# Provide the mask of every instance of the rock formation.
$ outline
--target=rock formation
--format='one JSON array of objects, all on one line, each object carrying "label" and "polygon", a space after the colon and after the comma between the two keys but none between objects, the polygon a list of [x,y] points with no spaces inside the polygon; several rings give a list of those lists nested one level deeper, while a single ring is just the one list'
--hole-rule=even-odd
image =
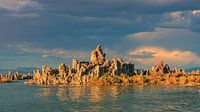
[{"label": "rock formation", "polygon": [[59,76],[60,77],[65,78],[67,76],[68,68],[64,63],[62,63],[58,66]]},{"label": "rock formation", "polygon": [[162,61],[160,61],[159,64],[158,64],[153,67],[152,68],[153,71],[162,73],[163,71],[163,66],[164,62]]},{"label": "rock formation", "polygon": [[41,74],[39,70],[34,71],[34,74],[33,79],[28,82],[28,84],[33,83],[33,84],[46,85],[74,85],[97,84],[123,84],[127,85],[131,84],[136,85],[172,85],[200,85],[200,76],[196,76],[200,74],[199,70],[198,72],[187,73],[183,70],[176,69],[173,71],[171,71],[169,65],[167,64],[164,65],[164,62],[162,61],[158,64],[152,67],[152,70],[137,70],[137,72],[135,72],[135,65],[129,62],[124,62],[122,59],[118,58],[111,59],[109,60],[105,58],[105,54],[102,50],[100,45],[98,45],[96,49],[91,52],[90,62],[78,61],[80,60],[73,59],[72,62],[71,67],[66,66],[64,63],[58,64],[58,68],[54,69],[45,65],[42,66],[42,72]]},{"label": "rock formation", "polygon": [[18,80],[19,74],[18,72],[14,72],[13,79],[14,80]]},{"label": "rock formation", "polygon": [[96,64],[103,64],[104,63],[106,54],[104,53],[103,52],[101,48],[101,45],[98,45],[95,50],[94,49],[91,53],[91,58],[90,59],[91,63]]},{"label": "rock formation", "polygon": [[18,80],[32,79],[33,78],[31,74],[25,74],[23,75],[16,71],[12,73],[11,71],[8,71],[7,75],[0,74],[0,83],[15,82]]},{"label": "rock formation", "polygon": [[0,83],[4,83],[8,81],[7,80],[6,77],[2,74],[0,74]]},{"label": "rock formation", "polygon": [[7,81],[12,81],[12,76],[11,71],[8,71],[7,77]]},{"label": "rock formation", "polygon": [[66,66],[64,63],[62,63],[58,65],[58,69],[52,69],[52,68],[45,65],[42,66],[42,73],[41,75],[39,71],[36,71],[34,72],[33,83],[38,84],[50,85],[67,84],[75,85],[86,84],[92,82],[93,80],[97,80],[102,77],[106,74],[113,77],[116,76],[120,76],[121,74],[125,74],[129,76],[131,76],[135,74],[134,69],[134,64],[129,63],[131,62],[124,63],[123,60],[118,58],[119,59],[106,60],[105,58],[106,54],[102,52],[101,45],[98,45],[95,50],[94,49],[91,53],[90,62],[82,62],[73,58],[71,67]]},{"label": "rock formation", "polygon": [[166,74],[170,73],[170,71],[171,73],[170,68],[168,64],[166,64],[163,69],[163,73]]}]

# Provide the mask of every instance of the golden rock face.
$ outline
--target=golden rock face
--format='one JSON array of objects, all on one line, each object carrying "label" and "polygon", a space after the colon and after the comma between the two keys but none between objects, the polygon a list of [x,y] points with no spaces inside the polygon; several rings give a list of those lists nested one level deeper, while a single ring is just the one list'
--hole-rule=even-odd
[{"label": "golden rock face", "polygon": [[103,64],[105,60],[105,55],[107,54],[103,53],[103,52],[100,45],[98,45],[96,49],[91,52],[91,58],[90,59],[91,63],[96,64]]},{"label": "golden rock face", "polygon": [[152,70],[139,70],[135,71],[135,66],[129,62],[125,63],[124,62],[123,60],[119,58],[115,58],[111,60],[106,60],[105,57],[106,54],[102,51],[100,44],[96,49],[91,52],[91,55],[90,62],[82,62],[78,60],[74,59],[72,61],[72,65],[71,67],[67,67],[64,63],[62,63],[58,65],[58,69],[53,69],[44,65],[42,67],[42,75],[39,71],[39,70],[34,72],[34,75],[33,80],[29,80],[35,84],[48,85],[85,85],[89,84],[102,85],[119,85],[117,84],[124,85],[135,85],[140,86],[155,85],[170,86],[168,85],[183,86],[193,86],[200,85],[200,72],[196,72],[188,73],[183,70],[176,69],[172,71],[169,66],[170,65],[165,64],[165,67],[163,61],[152,67]]}]

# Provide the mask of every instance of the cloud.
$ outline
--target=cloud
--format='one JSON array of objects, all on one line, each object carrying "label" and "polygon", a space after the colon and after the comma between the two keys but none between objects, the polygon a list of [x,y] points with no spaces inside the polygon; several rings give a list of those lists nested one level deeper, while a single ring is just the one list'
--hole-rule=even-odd
[{"label": "cloud", "polygon": [[91,16],[82,16],[76,15],[62,14],[56,14],[57,16],[64,17],[72,21],[87,22],[104,22],[111,23],[126,24],[130,24],[134,22],[129,19],[120,17],[108,17],[110,16],[105,17]]},{"label": "cloud", "polygon": [[161,21],[163,22],[159,23],[160,26],[171,27],[175,27],[190,28],[194,28],[196,27],[200,28],[200,10],[187,10],[183,11],[177,11],[173,12],[165,13]]},{"label": "cloud", "polygon": [[191,39],[188,37],[197,38],[199,35],[200,37],[200,34],[196,32],[193,32],[187,29],[175,28],[167,28],[157,27],[153,30],[155,31],[144,32],[140,32],[127,35],[126,38],[131,39],[129,40],[134,39],[135,39],[139,41],[143,41],[147,40],[146,41],[155,39],[172,38],[170,39],[177,38],[181,38],[179,39],[187,38]]},{"label": "cloud", "polygon": [[42,55],[43,58],[47,58],[51,56],[55,57],[64,58],[62,59],[73,58],[87,58],[88,56],[88,52],[86,51],[77,51],[79,50],[75,51],[67,50],[60,48],[55,48],[51,49],[36,47],[31,47],[30,43],[28,46],[28,43],[20,43],[22,44],[10,45],[12,44],[8,44],[4,47],[11,48],[15,48],[21,52],[19,53],[33,54],[37,54]]},{"label": "cloud", "polygon": [[177,34],[177,32],[187,32],[185,31],[189,32],[188,31],[187,29],[175,29],[165,28],[157,27],[153,30],[155,31],[145,32],[140,32],[131,34],[126,36],[128,39],[136,39],[140,41],[143,41],[152,39],[165,38],[171,36],[173,36]]},{"label": "cloud", "polygon": [[133,58],[153,58],[154,56],[154,54],[157,54],[151,51],[144,51],[146,50],[138,52],[133,52],[129,53],[130,56],[131,54]]},{"label": "cloud", "polygon": [[128,42],[125,44],[127,45],[129,41],[130,46],[131,48],[131,42],[132,42],[136,43],[137,47],[146,46],[158,46],[163,47],[169,49],[179,49],[188,50],[192,50],[199,54],[200,54],[199,49],[200,33],[191,31],[189,29],[171,28],[164,28],[157,27],[154,31],[142,32],[135,33],[127,35],[126,38]]},{"label": "cloud", "polygon": [[13,13],[6,15],[8,16],[20,18],[24,17],[35,18],[41,16],[39,14],[35,13]]},{"label": "cloud", "polygon": [[148,3],[154,5],[165,5],[172,4],[180,2],[183,2],[187,0],[139,0],[139,2],[141,2],[145,4]]},{"label": "cloud", "polygon": [[142,47],[134,50],[130,50],[128,53],[128,54],[132,60],[141,64],[146,65],[154,65],[161,60],[162,60],[167,63],[171,65],[180,66],[182,66],[187,65],[192,63],[195,64],[200,64],[200,57],[195,53],[191,51],[183,50],[173,49],[175,50],[168,50],[164,48],[151,46],[145,46],[147,47]]},{"label": "cloud", "polygon": [[[105,47],[110,48],[110,56],[113,57],[120,53],[121,56],[125,54],[128,50],[138,48],[145,46],[155,46],[165,48],[169,50],[177,49],[181,49],[185,51],[191,51],[199,55],[200,55],[199,47],[200,33],[190,30],[194,28],[198,29],[199,22],[199,8],[200,0],[121,0],[86,0],[82,1],[76,0],[60,0],[59,2],[55,0],[0,0],[0,21],[1,25],[0,30],[0,43],[4,44],[12,42],[19,42],[26,41],[36,44],[31,46],[22,47],[20,51],[27,54],[33,53],[48,59],[52,56],[57,57],[69,57],[73,56],[69,49],[83,53],[95,46],[97,43],[101,43]],[[134,58],[139,57],[147,58],[151,57],[155,54],[151,52],[140,52],[142,53],[134,56]],[[1,54],[6,55],[4,52],[8,52],[7,49],[1,49]],[[41,6],[45,10],[40,10]],[[79,50],[79,48],[86,49],[84,50]],[[12,52],[20,52],[16,50]],[[123,38],[127,35],[127,38]]]},{"label": "cloud", "polygon": [[17,11],[25,8],[29,8],[40,9],[41,8],[41,4],[38,3],[38,2],[30,0],[0,0],[0,8],[12,11]]},{"label": "cloud", "polygon": [[74,57],[79,58],[84,58],[88,57],[88,52],[84,51],[86,52],[82,51],[76,51],[66,50],[59,48],[54,49],[50,50],[50,53],[48,53],[52,56],[54,56],[64,58],[76,58]]}]

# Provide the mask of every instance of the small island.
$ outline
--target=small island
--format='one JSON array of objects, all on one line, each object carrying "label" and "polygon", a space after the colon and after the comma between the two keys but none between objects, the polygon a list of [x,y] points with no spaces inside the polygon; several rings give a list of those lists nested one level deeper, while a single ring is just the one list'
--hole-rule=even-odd
[{"label": "small island", "polygon": [[34,71],[33,78],[25,82],[26,84],[45,85],[91,85],[89,84],[96,85],[124,85],[147,86],[152,86],[150,85],[159,86],[200,86],[200,72],[196,71],[188,73],[181,69],[177,69],[171,70],[168,64],[164,64],[163,60],[157,65],[153,66],[151,70],[136,70],[134,64],[129,62],[125,62],[119,58],[115,58],[111,60],[106,59],[106,54],[102,50],[99,44],[91,53],[90,62],[82,62],[73,58],[71,68],[62,63],[58,65],[58,69],[54,69],[43,64],[41,71],[39,69]]}]

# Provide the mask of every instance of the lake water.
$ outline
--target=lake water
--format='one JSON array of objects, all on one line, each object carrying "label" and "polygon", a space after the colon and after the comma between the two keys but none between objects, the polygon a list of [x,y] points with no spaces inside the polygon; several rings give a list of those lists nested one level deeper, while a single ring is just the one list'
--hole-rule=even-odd
[{"label": "lake water", "polygon": [[22,81],[15,83],[0,84],[0,112],[148,112],[164,112],[162,111],[171,112],[200,112],[200,88],[182,87],[175,88],[157,87],[151,87],[141,88],[130,86],[126,87],[120,86],[107,86],[103,87],[95,86],[80,86],[74,87],[70,86],[66,87],[62,86],[53,87],[43,86],[24,85]]}]

